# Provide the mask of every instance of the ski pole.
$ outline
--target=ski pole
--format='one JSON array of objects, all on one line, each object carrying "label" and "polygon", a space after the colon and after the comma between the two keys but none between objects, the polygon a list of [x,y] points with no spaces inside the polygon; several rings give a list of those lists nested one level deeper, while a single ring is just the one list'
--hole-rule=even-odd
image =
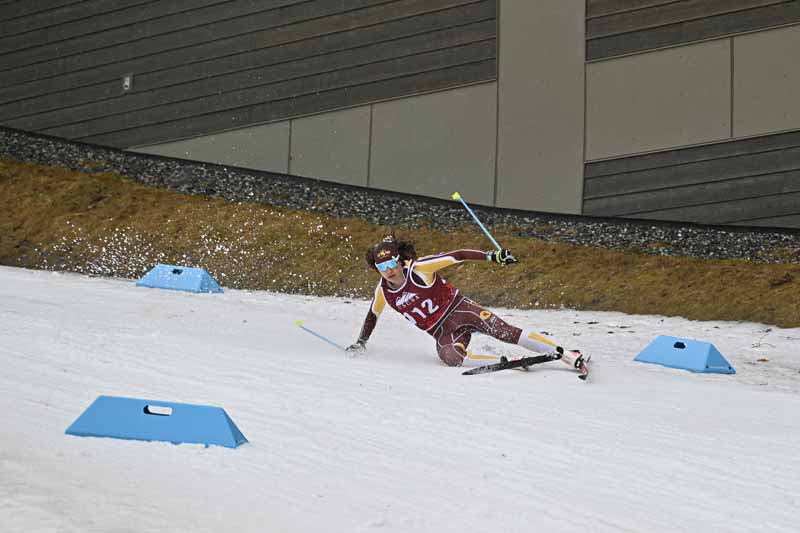
[{"label": "ski pole", "polygon": [[459,200],[464,206],[469,213],[494,245],[497,250],[501,250],[501,247],[489,232],[480,221],[472,210],[468,205],[463,199],[458,192],[454,192],[452,196],[453,200]]},{"label": "ski pole", "polygon": [[297,320],[296,323],[300,328],[322,340],[330,344],[343,351],[346,351],[346,349],[333,341],[322,335],[304,326],[303,325],[301,320]]}]

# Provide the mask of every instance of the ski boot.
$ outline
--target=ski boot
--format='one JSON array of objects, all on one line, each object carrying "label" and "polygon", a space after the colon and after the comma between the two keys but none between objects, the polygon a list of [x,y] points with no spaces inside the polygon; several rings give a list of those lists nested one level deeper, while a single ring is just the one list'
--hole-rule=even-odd
[{"label": "ski boot", "polygon": [[579,373],[579,378],[582,380],[586,380],[588,376],[588,368],[586,364],[590,359],[590,357],[583,354],[578,350],[570,350],[564,351],[562,347],[558,347],[557,350],[561,360],[568,365],[576,369]]}]

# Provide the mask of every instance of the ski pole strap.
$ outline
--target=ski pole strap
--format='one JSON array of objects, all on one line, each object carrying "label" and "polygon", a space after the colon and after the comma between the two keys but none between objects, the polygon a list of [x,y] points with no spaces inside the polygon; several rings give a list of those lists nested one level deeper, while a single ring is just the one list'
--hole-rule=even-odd
[{"label": "ski pole strap", "polygon": [[452,196],[453,199],[460,201],[475,221],[494,245],[496,249],[500,250],[501,247],[489,232],[480,221],[473,211],[463,199],[458,192],[454,192]]},{"label": "ski pole strap", "polygon": [[296,323],[301,329],[330,344],[343,351],[346,351],[346,349],[328,338],[306,327],[302,323],[299,319]]}]

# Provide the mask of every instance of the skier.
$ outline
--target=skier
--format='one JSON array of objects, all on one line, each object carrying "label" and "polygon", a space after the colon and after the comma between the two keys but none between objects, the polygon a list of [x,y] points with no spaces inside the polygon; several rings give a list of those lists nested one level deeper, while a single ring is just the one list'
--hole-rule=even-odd
[{"label": "skier", "polygon": [[567,351],[550,340],[532,331],[518,328],[507,323],[495,314],[462,295],[452,284],[439,276],[438,271],[448,266],[469,260],[484,261],[506,265],[517,263],[517,259],[506,249],[493,250],[488,252],[464,249],[417,258],[412,242],[400,241],[392,234],[366,251],[367,264],[380,273],[381,278],[375,289],[374,296],[357,341],[346,349],[352,353],[363,352],[380,315],[387,303],[413,324],[434,337],[439,358],[448,366],[460,366],[469,360],[467,349],[473,332],[480,332],[506,343],[515,344],[562,361],[584,373],[584,356],[577,350]]}]

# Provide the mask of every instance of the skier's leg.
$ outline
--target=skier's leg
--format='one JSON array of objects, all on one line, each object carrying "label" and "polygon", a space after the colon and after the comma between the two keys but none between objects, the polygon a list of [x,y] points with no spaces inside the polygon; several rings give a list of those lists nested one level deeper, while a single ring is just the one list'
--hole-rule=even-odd
[{"label": "skier's leg", "polygon": [[557,345],[532,332],[523,330],[508,323],[491,311],[470,300],[466,299],[460,310],[466,316],[471,317],[470,322],[475,324],[478,331],[506,343],[515,344],[540,353],[549,353],[554,351]]},{"label": "skier's leg", "polygon": [[516,343],[532,351],[549,354],[558,351],[559,347],[556,343],[533,331],[524,329],[520,329],[520,335]]},{"label": "skier's leg", "polygon": [[437,352],[441,360],[449,366],[478,366],[487,364],[485,360],[469,358],[467,349],[471,340],[471,334],[478,329],[472,314],[460,312],[464,309],[466,299],[461,299],[444,318],[432,333],[436,343]]},{"label": "skier's leg", "polygon": [[437,351],[442,362],[448,366],[462,366],[465,360],[466,354],[466,349],[461,344],[447,344],[443,345],[437,345]]},{"label": "skier's leg", "polygon": [[467,348],[471,339],[471,328],[460,327],[459,323],[451,322],[447,319],[434,331],[434,337],[436,341],[437,352],[442,362],[449,366],[463,366],[467,353]]},{"label": "skier's leg", "polygon": [[509,324],[495,314],[466,298],[454,312],[460,312],[462,316],[469,317],[468,322],[474,325],[477,330],[503,342],[518,345],[535,352],[551,355],[559,354],[563,352],[556,343],[530,330],[525,330]]},{"label": "skier's leg", "polygon": [[521,346],[529,350],[551,356],[555,359],[560,359],[566,364],[579,370],[584,369],[589,357],[576,350],[564,350],[561,346],[541,335],[531,330],[518,328],[509,324],[493,313],[465,297],[449,316],[447,320],[456,320],[462,325],[471,327],[473,331],[478,331],[504,342]]},{"label": "skier's leg", "polygon": [[530,330],[522,330],[517,344],[525,347],[530,350],[538,352],[542,352],[560,359],[567,365],[580,370],[582,366],[589,360],[589,357],[584,357],[580,351],[576,350],[566,350],[544,337]]},{"label": "skier's leg", "polygon": [[494,337],[500,340],[516,338],[516,344],[534,352],[541,353],[551,356],[555,359],[560,359],[569,366],[579,370],[585,368],[585,364],[590,358],[583,356],[579,350],[566,350],[552,341],[541,335],[531,330],[517,328],[506,323],[498,317],[495,321],[494,331],[499,333]]}]

